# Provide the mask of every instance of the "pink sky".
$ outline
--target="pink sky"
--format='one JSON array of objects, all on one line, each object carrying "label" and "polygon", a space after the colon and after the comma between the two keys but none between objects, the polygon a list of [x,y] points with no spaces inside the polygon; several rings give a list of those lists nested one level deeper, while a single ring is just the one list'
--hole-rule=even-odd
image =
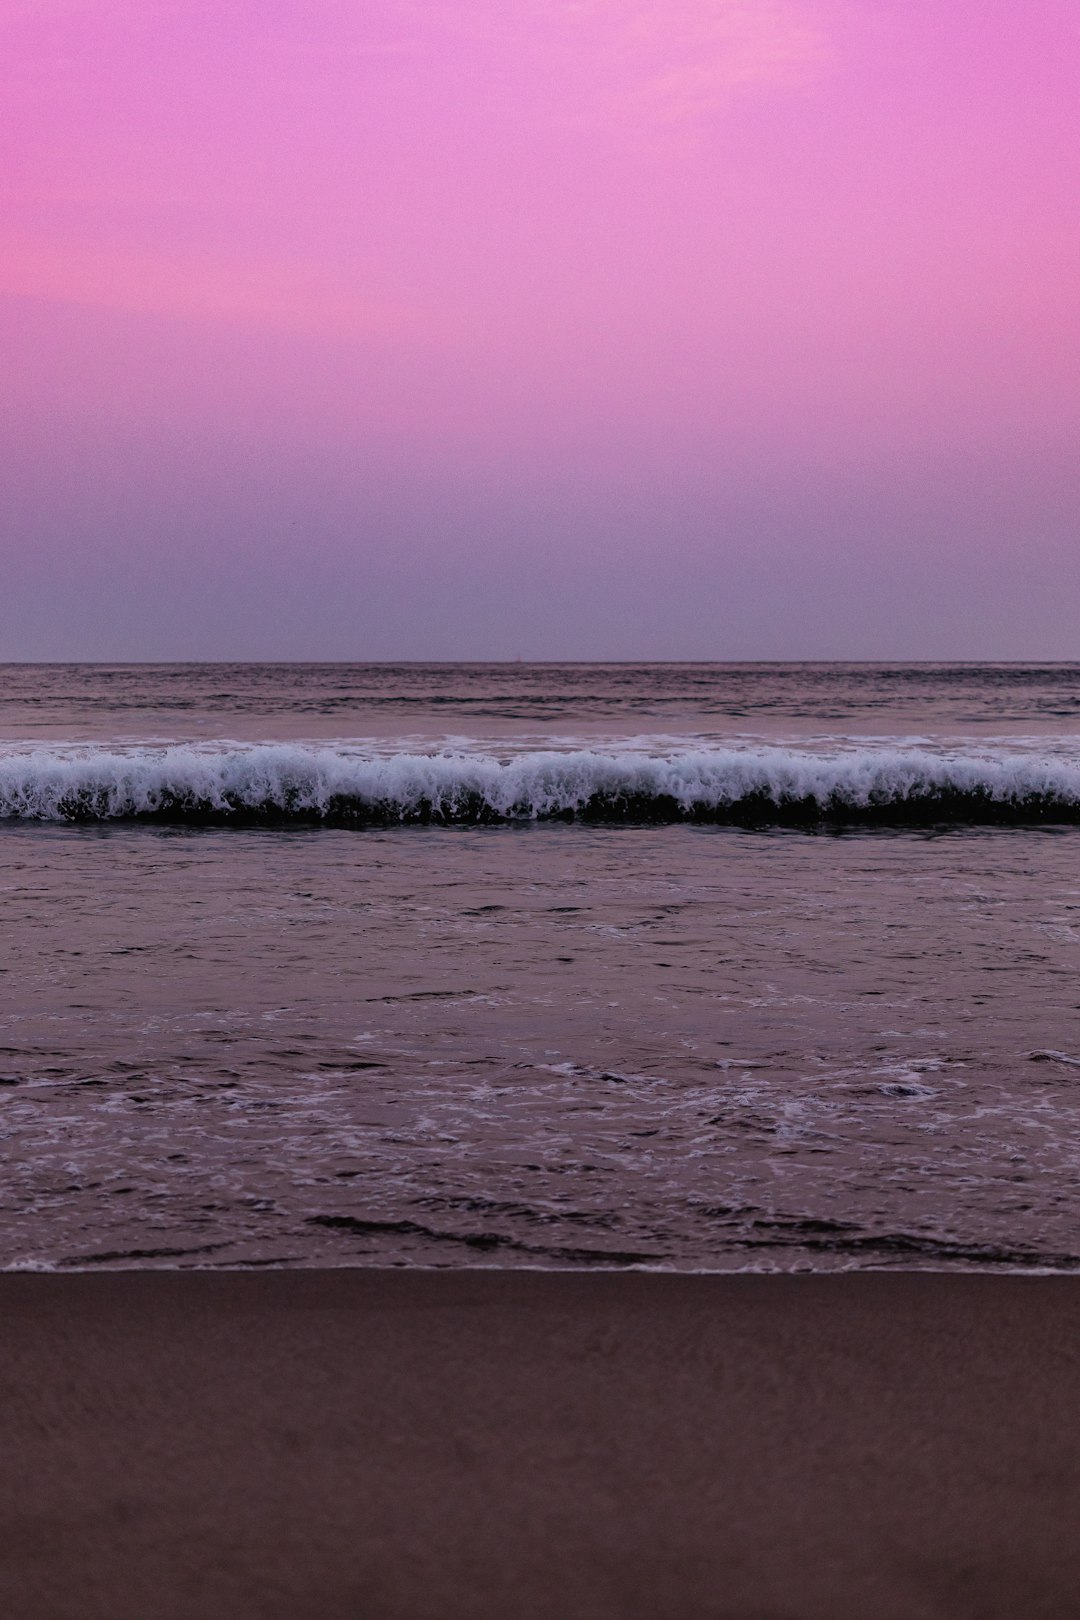
[{"label": "pink sky", "polygon": [[4,596],[0,657],[1080,657],[1080,7],[1067,0],[242,0],[6,0],[0,18],[4,195],[0,296]]}]

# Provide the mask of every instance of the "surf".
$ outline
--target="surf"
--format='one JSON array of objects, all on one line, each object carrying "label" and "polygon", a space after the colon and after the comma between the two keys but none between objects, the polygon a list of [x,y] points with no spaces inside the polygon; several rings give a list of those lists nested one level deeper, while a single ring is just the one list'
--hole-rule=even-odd
[{"label": "surf", "polygon": [[0,821],[52,823],[149,822],[214,826],[290,825],[352,827],[457,826],[559,821],[597,825],[726,824],[752,826],[900,826],[1080,823],[1080,761],[1029,755],[938,753],[912,748],[860,747],[818,753],[783,747],[687,749],[660,756],[632,751],[538,751],[507,758],[461,752],[372,754],[332,748],[296,745],[221,745],[195,747],[39,749],[0,756]]}]

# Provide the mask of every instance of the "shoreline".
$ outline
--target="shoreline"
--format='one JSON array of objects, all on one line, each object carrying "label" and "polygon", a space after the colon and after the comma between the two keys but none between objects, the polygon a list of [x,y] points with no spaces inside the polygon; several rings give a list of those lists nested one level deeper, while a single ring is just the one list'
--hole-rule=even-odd
[{"label": "shoreline", "polygon": [[355,1274],[483,1277],[507,1273],[540,1276],[596,1278],[634,1276],[710,1279],[754,1278],[804,1281],[853,1277],[1024,1278],[1080,1278],[1080,1257],[1066,1264],[1021,1264],[991,1260],[946,1264],[903,1265],[897,1264],[826,1266],[804,1264],[766,1268],[756,1264],[743,1267],[694,1267],[674,1264],[614,1263],[609,1265],[530,1263],[515,1260],[510,1264],[408,1261],[387,1263],[348,1260],[329,1265],[324,1258],[313,1264],[301,1257],[202,1264],[164,1263],[155,1257],[154,1263],[58,1263],[22,1259],[0,1265],[0,1279],[10,1276],[76,1277],[146,1275],[229,1277],[263,1275],[322,1275]]},{"label": "shoreline", "polygon": [[337,1267],[324,1270],[6,1272],[0,1275],[0,1605],[21,1620],[244,1620],[622,1620],[868,1620],[1059,1620],[1080,1606],[1080,1277],[976,1272],[687,1273]]}]

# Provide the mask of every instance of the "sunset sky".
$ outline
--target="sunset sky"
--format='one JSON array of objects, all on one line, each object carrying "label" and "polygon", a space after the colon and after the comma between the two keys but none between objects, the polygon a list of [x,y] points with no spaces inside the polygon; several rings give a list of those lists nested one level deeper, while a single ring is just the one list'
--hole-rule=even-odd
[{"label": "sunset sky", "polygon": [[1068,0],[205,0],[4,0],[0,18],[3,213],[0,259],[0,658],[1080,658],[1080,5]]}]

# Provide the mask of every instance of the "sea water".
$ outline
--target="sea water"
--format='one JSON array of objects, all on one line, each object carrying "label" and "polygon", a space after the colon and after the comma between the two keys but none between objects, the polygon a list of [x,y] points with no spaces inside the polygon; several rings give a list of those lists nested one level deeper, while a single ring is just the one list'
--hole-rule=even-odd
[{"label": "sea water", "polygon": [[1069,1269],[1080,1265],[1080,667],[796,665],[8,666],[0,669],[0,1154],[0,1265],[497,1265],[765,1269],[907,1266]]}]

